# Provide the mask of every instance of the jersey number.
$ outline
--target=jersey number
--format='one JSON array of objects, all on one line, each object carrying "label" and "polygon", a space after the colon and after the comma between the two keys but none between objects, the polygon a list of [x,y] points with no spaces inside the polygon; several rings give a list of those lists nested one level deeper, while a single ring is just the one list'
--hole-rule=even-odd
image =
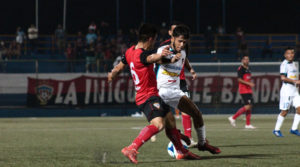
[{"label": "jersey number", "polygon": [[136,86],[141,82],[140,81],[137,74],[134,70],[134,65],[131,61],[130,65],[130,69],[134,83],[135,83],[136,87],[136,90],[139,90],[141,88]]}]

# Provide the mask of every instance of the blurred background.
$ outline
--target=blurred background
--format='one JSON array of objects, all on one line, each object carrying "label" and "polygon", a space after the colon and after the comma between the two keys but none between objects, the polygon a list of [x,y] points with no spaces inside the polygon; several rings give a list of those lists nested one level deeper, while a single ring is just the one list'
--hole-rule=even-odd
[{"label": "blurred background", "polygon": [[205,114],[232,114],[236,109],[242,106],[241,99],[237,91],[237,69],[240,64],[240,58],[244,55],[250,56],[253,79],[256,84],[254,91],[255,106],[253,113],[278,113],[278,106],[280,85],[279,74],[279,65],[283,58],[283,49],[289,46],[296,48],[295,60],[299,61],[300,56],[297,52],[300,48],[299,42],[300,22],[299,1],[293,0],[284,1],[258,0],[246,0],[242,1],[228,0],[132,0],[128,1],[116,0],[107,1],[85,0],[13,0],[2,3],[0,13],[1,22],[0,37],[0,117],[37,116],[128,116],[138,111],[134,103],[134,88],[127,70],[111,84],[106,83],[106,74],[120,61],[120,57],[126,49],[137,41],[137,29],[143,23],[153,23],[160,29],[157,44],[170,38],[168,34],[169,25],[174,21],[179,21],[189,26],[192,33],[190,44],[191,49],[188,57],[198,75],[198,80],[191,81],[190,75],[186,72],[192,99]]}]

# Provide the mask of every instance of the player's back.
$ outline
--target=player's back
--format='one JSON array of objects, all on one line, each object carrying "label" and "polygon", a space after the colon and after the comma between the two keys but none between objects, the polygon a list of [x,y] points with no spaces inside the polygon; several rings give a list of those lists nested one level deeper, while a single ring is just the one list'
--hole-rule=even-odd
[{"label": "player's back", "polygon": [[130,68],[132,78],[135,84],[136,94],[136,104],[139,105],[145,102],[149,97],[154,96],[158,96],[157,84],[155,74],[153,70],[154,65],[152,64],[144,64],[141,60],[141,54],[143,57],[143,52],[144,54],[145,50],[138,48],[140,49],[135,49],[135,46],[133,46],[127,50],[125,54],[126,60]]}]

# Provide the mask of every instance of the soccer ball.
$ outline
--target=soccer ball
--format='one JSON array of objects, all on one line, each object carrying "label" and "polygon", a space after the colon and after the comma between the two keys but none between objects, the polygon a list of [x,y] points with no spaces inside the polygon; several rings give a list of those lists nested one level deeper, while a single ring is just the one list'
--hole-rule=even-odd
[{"label": "soccer ball", "polygon": [[[171,157],[176,158],[177,154],[177,149],[176,151],[175,147],[172,142],[169,142],[167,149],[168,153]],[[186,141],[181,140],[181,142],[182,144],[185,149],[188,149],[188,147],[186,143],[184,142]]]}]

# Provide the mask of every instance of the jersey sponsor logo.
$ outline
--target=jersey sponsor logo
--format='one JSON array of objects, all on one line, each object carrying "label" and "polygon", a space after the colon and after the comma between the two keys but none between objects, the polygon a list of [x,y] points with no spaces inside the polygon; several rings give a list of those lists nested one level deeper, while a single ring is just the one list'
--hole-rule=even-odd
[{"label": "jersey sponsor logo", "polygon": [[296,79],[298,77],[295,75],[287,77],[291,79]]},{"label": "jersey sponsor logo", "polygon": [[175,80],[168,80],[168,82],[176,83],[175,82],[177,81]]},{"label": "jersey sponsor logo", "polygon": [[153,106],[157,108],[158,109],[160,109],[160,104],[158,103],[153,103]]},{"label": "jersey sponsor logo", "polygon": [[162,74],[167,75],[173,77],[177,77],[180,75],[178,73],[170,72],[164,69],[162,72]]}]

